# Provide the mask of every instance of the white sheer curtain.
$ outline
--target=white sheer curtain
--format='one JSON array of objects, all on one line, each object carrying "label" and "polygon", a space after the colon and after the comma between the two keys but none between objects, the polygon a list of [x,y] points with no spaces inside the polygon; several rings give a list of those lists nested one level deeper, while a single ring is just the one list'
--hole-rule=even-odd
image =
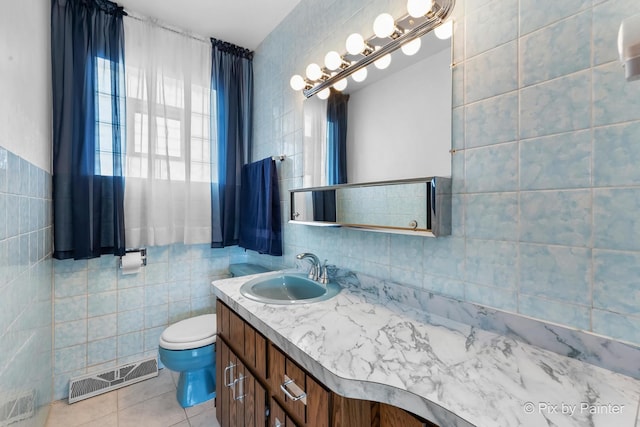
[{"label": "white sheer curtain", "polygon": [[304,100],[303,108],[304,132],[304,154],[303,163],[305,173],[303,179],[304,187],[327,186],[327,100],[323,100],[316,96]]},{"label": "white sheer curtain", "polygon": [[211,44],[160,27],[150,22],[124,17],[125,36],[127,100],[127,145],[125,198],[124,202],[126,241],[128,247],[177,243],[211,243],[211,171],[210,146]]}]

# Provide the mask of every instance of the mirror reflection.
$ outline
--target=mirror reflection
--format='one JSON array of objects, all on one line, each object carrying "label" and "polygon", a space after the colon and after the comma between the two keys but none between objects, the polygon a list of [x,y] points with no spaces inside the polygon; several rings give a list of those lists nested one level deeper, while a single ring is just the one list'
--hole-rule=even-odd
[{"label": "mirror reflection", "polygon": [[392,228],[417,231],[427,231],[429,227],[427,223],[428,195],[427,182],[413,182],[371,186],[351,186],[294,192],[292,201],[294,209],[293,217],[294,221],[334,223],[338,225],[358,227],[374,225],[381,228]]},{"label": "mirror reflection", "polygon": [[344,93],[334,92],[327,101],[312,97],[304,101],[304,127],[305,149],[303,186],[307,188],[348,183],[358,183],[408,179],[427,176],[451,176],[451,149],[451,40],[440,40],[430,33],[422,37],[422,47],[416,55],[408,56],[399,50],[393,53],[390,65],[384,71],[369,65],[367,79],[359,83],[350,78]]},{"label": "mirror reflection", "polygon": [[291,211],[290,222],[307,225],[336,227],[342,226],[367,230],[437,237],[451,235],[451,178],[433,177],[409,180],[380,182],[359,184],[348,184],[291,190]]}]

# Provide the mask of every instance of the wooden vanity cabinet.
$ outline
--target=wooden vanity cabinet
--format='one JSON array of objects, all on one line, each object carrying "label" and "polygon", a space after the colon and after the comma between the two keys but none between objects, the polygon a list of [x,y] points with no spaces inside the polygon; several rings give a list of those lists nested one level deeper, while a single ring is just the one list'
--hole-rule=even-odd
[{"label": "wooden vanity cabinet", "polygon": [[268,340],[221,301],[217,300],[216,381],[216,415],[222,427],[433,427],[437,426],[394,406],[365,400],[351,399],[332,393],[280,349]]}]

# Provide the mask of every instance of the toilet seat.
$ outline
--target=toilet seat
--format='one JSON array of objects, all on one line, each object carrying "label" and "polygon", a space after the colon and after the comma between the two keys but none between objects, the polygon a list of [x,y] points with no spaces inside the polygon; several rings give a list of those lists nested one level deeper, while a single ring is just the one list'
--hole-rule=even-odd
[{"label": "toilet seat", "polygon": [[166,328],[163,332],[160,338],[160,347],[170,350],[186,350],[193,349],[209,345],[215,342],[217,329],[215,314],[207,314],[185,319],[174,324]]}]

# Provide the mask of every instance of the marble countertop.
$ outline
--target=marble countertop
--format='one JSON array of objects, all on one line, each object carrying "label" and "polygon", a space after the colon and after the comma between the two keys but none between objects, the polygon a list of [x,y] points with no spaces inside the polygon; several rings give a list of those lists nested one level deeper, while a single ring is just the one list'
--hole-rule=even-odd
[{"label": "marble countertop", "polygon": [[441,426],[511,427],[520,426],[548,426],[639,427],[640,380],[614,372],[491,332],[440,316],[420,311],[396,302],[377,300],[358,288],[347,284],[337,296],[327,301],[301,305],[274,305],[258,303],[241,295],[240,286],[257,275],[213,281],[214,294],[334,392],[346,397],[379,401],[403,408]]}]

